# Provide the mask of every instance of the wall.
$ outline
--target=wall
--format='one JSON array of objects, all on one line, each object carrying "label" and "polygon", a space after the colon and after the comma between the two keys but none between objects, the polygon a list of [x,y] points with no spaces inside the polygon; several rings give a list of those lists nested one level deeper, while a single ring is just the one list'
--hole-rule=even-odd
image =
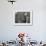
[{"label": "wall", "polygon": [[[46,0],[17,0],[16,3],[15,2],[13,6],[10,2],[7,2],[7,0],[0,0],[0,40],[12,40],[10,39],[14,40],[17,36],[18,32],[25,32],[31,35],[31,38],[34,40],[38,40],[36,41],[44,40],[42,41],[46,40],[46,35],[45,37],[46,33],[46,20],[45,22],[46,18]],[[16,9],[17,10],[28,10],[33,11],[33,25],[31,26],[15,26],[14,23],[14,17]]]}]

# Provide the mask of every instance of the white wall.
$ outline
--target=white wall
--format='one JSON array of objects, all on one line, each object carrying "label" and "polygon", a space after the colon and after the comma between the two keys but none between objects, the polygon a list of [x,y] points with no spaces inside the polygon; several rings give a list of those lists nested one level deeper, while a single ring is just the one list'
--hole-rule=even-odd
[{"label": "white wall", "polygon": [[[15,2],[13,6],[11,3],[7,2],[7,0],[0,0],[0,40],[9,40],[13,39],[14,40],[17,36],[18,32],[25,32],[31,34],[31,38],[34,40],[39,40],[37,41],[44,40],[42,41],[46,40],[46,0],[17,0],[16,3]],[[33,25],[31,26],[16,26],[13,24],[14,16],[16,10],[28,10],[33,11]]]}]

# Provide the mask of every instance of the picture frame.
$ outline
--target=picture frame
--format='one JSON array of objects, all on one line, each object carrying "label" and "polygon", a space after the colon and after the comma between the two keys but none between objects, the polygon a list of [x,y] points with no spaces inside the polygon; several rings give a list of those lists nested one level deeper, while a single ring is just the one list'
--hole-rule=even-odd
[{"label": "picture frame", "polygon": [[14,20],[14,24],[17,26],[32,26],[33,22],[33,16],[32,11],[16,11],[15,13]]}]

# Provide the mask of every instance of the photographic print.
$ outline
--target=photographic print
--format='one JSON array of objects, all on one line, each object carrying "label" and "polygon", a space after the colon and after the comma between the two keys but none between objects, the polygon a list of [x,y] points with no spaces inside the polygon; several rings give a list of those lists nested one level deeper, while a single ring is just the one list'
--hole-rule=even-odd
[{"label": "photographic print", "polygon": [[32,25],[32,10],[31,12],[29,11],[19,11],[15,13],[15,25]]}]

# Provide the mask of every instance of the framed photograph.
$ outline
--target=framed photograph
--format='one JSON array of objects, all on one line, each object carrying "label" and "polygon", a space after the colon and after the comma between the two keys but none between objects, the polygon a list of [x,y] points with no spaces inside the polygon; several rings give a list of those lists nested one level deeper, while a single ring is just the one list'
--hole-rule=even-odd
[{"label": "framed photograph", "polygon": [[33,20],[32,22],[33,15],[32,17],[32,11],[16,11],[15,16],[15,22],[14,20],[15,25],[20,26],[28,26],[32,25]]}]

